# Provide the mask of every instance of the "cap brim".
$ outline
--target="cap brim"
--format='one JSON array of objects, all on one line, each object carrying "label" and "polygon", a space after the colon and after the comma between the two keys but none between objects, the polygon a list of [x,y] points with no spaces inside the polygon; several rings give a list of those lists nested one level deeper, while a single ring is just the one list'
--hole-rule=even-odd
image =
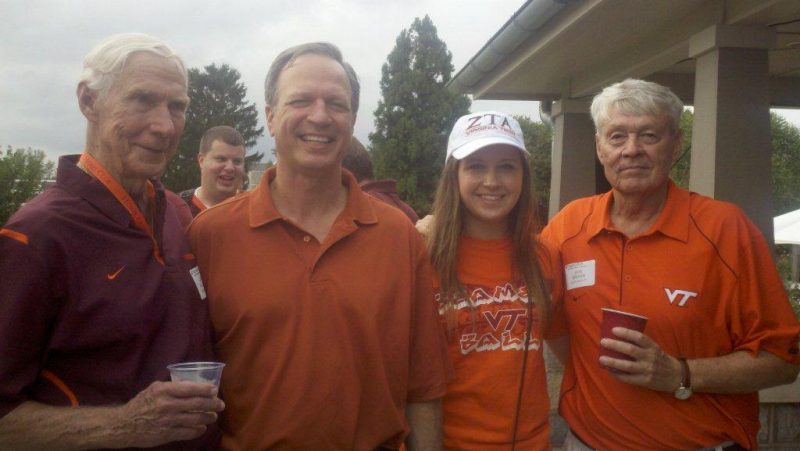
[{"label": "cap brim", "polygon": [[508,145],[519,149],[525,156],[529,155],[529,152],[523,147],[513,140],[500,137],[489,137],[485,138],[481,138],[473,140],[452,151],[449,155],[456,159],[460,160],[483,148],[491,145],[500,144]]}]

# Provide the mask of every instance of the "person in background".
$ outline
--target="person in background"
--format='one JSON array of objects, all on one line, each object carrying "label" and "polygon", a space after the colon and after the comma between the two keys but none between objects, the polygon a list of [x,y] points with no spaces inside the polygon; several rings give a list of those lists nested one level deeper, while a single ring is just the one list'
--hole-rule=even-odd
[{"label": "person in background", "polygon": [[227,365],[221,382],[228,406],[221,419],[224,449],[398,449],[404,440],[410,450],[441,448],[440,398],[445,394],[447,372],[446,351],[437,320],[429,263],[423,240],[401,211],[363,193],[352,175],[340,164],[350,144],[359,101],[359,82],[352,68],[332,43],[308,43],[282,51],[271,65],[265,81],[267,125],[276,145],[277,164],[264,174],[258,187],[197,216],[188,231],[206,286],[219,356]]},{"label": "person in background", "polygon": [[473,450],[550,450],[549,404],[542,341],[549,322],[553,264],[546,249],[537,240],[536,212],[528,154],[520,126],[514,118],[499,112],[487,111],[465,115],[456,122],[449,137],[445,164],[435,197],[432,222],[428,225],[427,243],[437,278],[436,288],[439,311],[448,339],[449,354],[455,368],[455,377],[449,384],[443,403],[444,443],[446,449]]},{"label": "person in background", "polygon": [[244,139],[238,131],[229,126],[216,126],[208,129],[201,138],[198,156],[198,162],[201,173],[201,186],[197,188],[183,191],[180,196],[190,208],[192,216],[237,194],[241,188],[245,174],[245,154]]},{"label": "person in background", "polygon": [[[596,153],[612,188],[608,193],[573,201],[552,219],[541,235],[556,250],[563,267],[566,288],[562,312],[568,325],[569,343],[559,409],[571,429],[564,446],[566,450],[609,449],[643,450],[662,449],[756,449],[759,426],[758,390],[794,381],[799,371],[798,341],[800,329],[763,236],[736,206],[681,189],[669,179],[670,168],[682,149],[682,135],[678,125],[684,104],[667,88],[648,81],[629,79],[606,88],[592,101],[591,112],[596,129]],[[617,309],[649,318],[643,333],[621,327],[612,329],[616,339],[600,338],[601,308]],[[628,356],[631,360],[599,356],[600,345]]]},{"label": "person in background", "polygon": [[186,361],[213,360],[211,331],[205,294],[183,230],[192,217],[178,196],[164,189],[158,180],[176,149],[184,127],[187,104],[187,72],[181,59],[165,44],[147,35],[132,33],[111,36],[88,53],[77,89],[78,106],[87,120],[85,153],[60,159],[56,184],[22,207],[0,231],[0,427],[0,449],[78,449],[154,447],[161,449],[215,449],[218,438],[214,424],[224,405],[213,385],[189,382],[161,382],[170,378],[166,365]]},{"label": "person in background", "polygon": [[342,162],[342,166],[353,174],[358,182],[362,191],[382,201],[399,209],[415,224],[419,219],[417,213],[406,203],[400,198],[397,192],[396,181],[392,179],[374,180],[373,166],[369,152],[364,147],[358,139],[353,137],[352,142]]}]

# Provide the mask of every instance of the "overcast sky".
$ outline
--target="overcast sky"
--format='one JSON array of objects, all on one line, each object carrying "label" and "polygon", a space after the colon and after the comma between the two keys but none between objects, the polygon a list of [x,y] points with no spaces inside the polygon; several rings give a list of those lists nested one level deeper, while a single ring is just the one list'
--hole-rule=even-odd
[{"label": "overcast sky", "polygon": [[[415,17],[430,16],[453,56],[453,64],[458,71],[500,28],[525,1],[521,0],[241,0],[213,1],[163,0],[157,1],[75,0],[67,2],[58,0],[2,0],[0,38],[0,105],[0,146],[29,147],[45,150],[50,157],[83,151],[86,123],[77,106],[75,91],[84,56],[97,42],[114,33],[136,31],[150,34],[173,46],[190,68],[226,63],[240,71],[248,92],[248,99],[258,107],[260,125],[264,125],[263,81],[269,64],[279,52],[290,46],[311,41],[328,41],[337,45],[358,73],[362,83],[361,105],[354,134],[365,143],[374,128],[373,114],[378,104],[381,68],[402,29],[409,28]],[[476,102],[471,110],[497,108],[538,119],[536,102]],[[272,149],[272,140],[262,139],[256,147],[261,151]]]},{"label": "overcast sky", "polygon": [[[264,125],[263,82],[268,66],[277,54],[287,47],[310,41],[328,41],[337,45],[358,73],[362,83],[361,105],[354,134],[365,143],[374,128],[373,114],[378,104],[381,68],[402,29],[409,28],[415,17],[430,16],[453,56],[456,72],[497,32],[525,1],[519,0],[230,0],[223,1],[153,0],[120,1],[116,0],[1,0],[0,15],[3,19],[0,31],[0,146],[29,147],[45,150],[51,158],[64,154],[82,152],[86,123],[77,106],[75,91],[84,55],[99,41],[114,33],[136,31],[154,35],[174,47],[190,68],[226,63],[240,71],[248,92],[248,99],[258,107],[260,125]],[[538,119],[538,105],[534,102],[494,102],[476,101],[471,110],[497,109]],[[262,139],[255,148],[265,152],[273,147],[271,139]],[[796,124],[800,123],[800,113],[789,117]]]}]

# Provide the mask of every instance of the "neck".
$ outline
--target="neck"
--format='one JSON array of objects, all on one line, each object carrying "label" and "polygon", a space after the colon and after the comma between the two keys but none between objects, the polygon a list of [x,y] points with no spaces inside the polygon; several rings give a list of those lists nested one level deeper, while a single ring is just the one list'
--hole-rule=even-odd
[{"label": "neck", "polygon": [[[110,150],[103,151],[100,145],[90,127],[87,131],[87,135],[86,152],[94,158],[105,170],[111,177],[115,179],[128,194],[137,204],[142,212],[146,211],[147,202],[146,185],[148,180],[140,177],[134,177],[126,176],[122,167],[121,162],[113,160],[108,157]],[[80,164],[78,166],[85,171],[87,170]]]},{"label": "neck", "polygon": [[464,227],[463,231],[465,235],[482,240],[497,240],[502,238],[508,234],[508,220],[496,223],[487,223],[485,222],[472,220],[468,218],[465,218]]},{"label": "neck", "polygon": [[344,208],[347,202],[347,189],[342,183],[341,172],[332,172],[320,175],[309,176],[305,174],[294,173],[289,170],[282,171],[278,165],[275,177],[270,183],[270,193],[276,208],[283,216],[300,226],[305,230],[315,236],[319,242],[323,241],[333,223]]},{"label": "neck", "polygon": [[227,198],[227,196],[218,193],[214,194],[213,190],[203,189],[202,185],[196,189],[194,194],[206,207],[210,207],[218,204]]},{"label": "neck", "polygon": [[656,192],[640,195],[632,195],[624,194],[616,190],[612,191],[613,197],[613,202],[610,213],[611,221],[613,225],[629,238],[635,237],[644,233],[653,225],[658,218],[662,210],[666,200],[668,188],[666,184]]}]

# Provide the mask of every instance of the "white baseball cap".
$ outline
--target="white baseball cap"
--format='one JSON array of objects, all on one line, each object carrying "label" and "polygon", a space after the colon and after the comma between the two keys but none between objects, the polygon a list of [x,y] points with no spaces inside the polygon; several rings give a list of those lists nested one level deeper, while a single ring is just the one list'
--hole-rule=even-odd
[{"label": "white baseball cap", "polygon": [[495,111],[486,111],[467,114],[457,120],[449,136],[446,160],[451,156],[456,159],[460,160],[487,146],[495,144],[506,144],[518,148],[526,157],[530,155],[525,146],[523,135],[519,123],[511,116]]}]

